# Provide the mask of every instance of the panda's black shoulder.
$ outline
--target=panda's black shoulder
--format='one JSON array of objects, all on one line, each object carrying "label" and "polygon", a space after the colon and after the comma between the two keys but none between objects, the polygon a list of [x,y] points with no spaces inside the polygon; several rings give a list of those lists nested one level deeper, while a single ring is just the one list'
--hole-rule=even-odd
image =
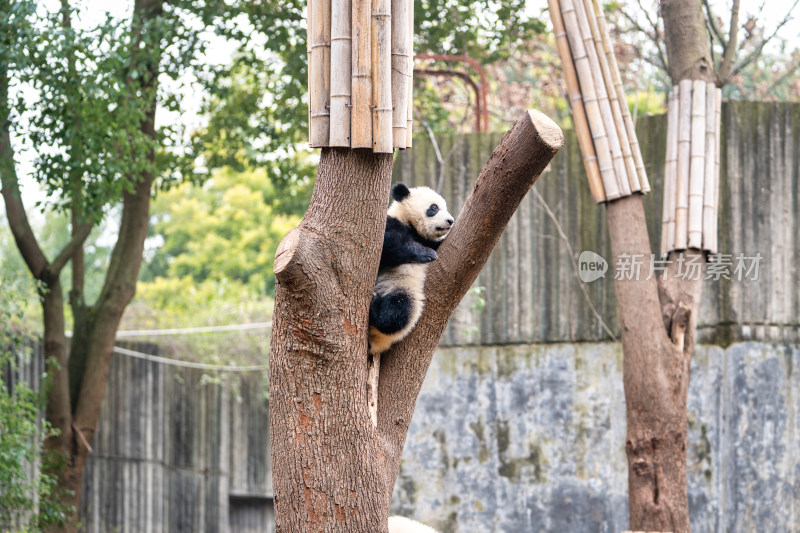
[{"label": "panda's black shoulder", "polygon": [[412,228],[406,225],[398,219],[387,215],[380,265],[380,269],[390,268],[408,262],[411,247],[414,240],[414,232]]}]

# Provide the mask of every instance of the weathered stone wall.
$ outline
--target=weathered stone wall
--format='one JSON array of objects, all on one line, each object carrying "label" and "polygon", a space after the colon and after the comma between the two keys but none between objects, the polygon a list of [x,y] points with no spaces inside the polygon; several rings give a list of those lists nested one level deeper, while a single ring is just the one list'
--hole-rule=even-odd
[{"label": "weathered stone wall", "polygon": [[[428,523],[446,533],[568,531],[572,533],[620,532],[627,529],[627,468],[625,456],[625,405],[622,387],[622,352],[616,343],[564,344],[444,348],[437,352],[417,404],[394,497],[393,511]],[[688,474],[692,530],[697,533],[710,532],[800,531],[800,346],[745,342],[723,347],[700,344],[695,351],[689,397]]]}]

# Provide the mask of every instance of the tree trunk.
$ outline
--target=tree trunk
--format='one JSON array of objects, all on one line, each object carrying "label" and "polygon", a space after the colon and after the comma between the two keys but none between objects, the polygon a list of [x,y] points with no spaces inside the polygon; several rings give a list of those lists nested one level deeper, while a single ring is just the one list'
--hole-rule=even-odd
[{"label": "tree trunk", "polygon": [[[687,431],[687,400],[692,354],[700,305],[706,258],[703,250],[691,250],[670,252],[666,271],[659,280],[616,279],[617,304],[624,356],[623,368],[627,414],[626,450],[628,461],[630,530],[690,532],[686,469]],[[664,23],[670,75],[674,84],[683,79],[714,80],[713,63],[710,58],[707,33],[700,1],[671,0],[660,3]],[[641,198],[636,195],[607,203],[607,213],[613,256],[618,259],[621,254],[637,255],[646,261],[650,258],[651,250]],[[690,261],[696,261],[698,268],[693,277],[680,276]]]},{"label": "tree trunk", "polygon": [[[691,358],[704,271],[704,255],[697,250],[670,254],[668,269],[658,283],[654,277],[648,280],[646,269],[631,279],[618,276],[615,282],[618,312],[624,357],[623,369],[627,414],[626,454],[628,458],[630,530],[689,532],[688,496],[686,486],[686,408]],[[626,254],[650,260],[650,246],[642,200],[638,194],[607,203],[607,214],[613,259]],[[700,267],[698,280],[679,279],[677,275],[682,254],[687,257],[697,256]]]},{"label": "tree trunk", "polygon": [[275,256],[276,298],[270,356],[270,423],[277,532],[386,532],[390,502],[408,426],[424,377],[448,318],[479,272],[517,205],[564,141],[556,124],[537,112],[526,113],[500,143],[485,166],[448,239],[439,249],[439,259],[430,266],[426,286],[426,305],[419,323],[409,336],[382,355],[379,379],[378,426],[374,428],[368,408],[368,371],[367,352],[368,310],[378,268],[391,174],[391,155],[344,149],[323,149],[312,201],[303,222],[284,238]]}]

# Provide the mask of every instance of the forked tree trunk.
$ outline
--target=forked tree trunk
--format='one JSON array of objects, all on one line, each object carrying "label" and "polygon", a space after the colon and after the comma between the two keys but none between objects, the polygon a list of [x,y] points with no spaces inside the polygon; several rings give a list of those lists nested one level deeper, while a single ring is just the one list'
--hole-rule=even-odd
[{"label": "forked tree trunk", "polygon": [[323,149],[314,193],[304,220],[284,238],[275,256],[276,298],[270,354],[270,423],[277,532],[331,532],[368,533],[385,532],[393,489],[411,416],[430,361],[452,311],[471,285],[521,199],[564,141],[559,127],[538,112],[527,112],[503,139],[483,169],[447,241],[439,248],[439,259],[430,265],[426,287],[426,305],[420,322],[410,336],[382,355],[379,379],[378,425],[373,427],[368,407],[368,375],[367,352],[368,309],[377,273],[390,183],[392,157],[359,150]]},{"label": "forked tree trunk", "polygon": [[[616,279],[617,304],[624,356],[623,368],[627,415],[626,451],[628,461],[630,530],[688,533],[690,529],[686,471],[687,429],[687,399],[691,364],[706,261],[705,252],[691,249],[669,253],[666,273],[660,278],[647,280],[645,271],[638,279]],[[700,2],[692,0],[670,0],[660,3],[664,22],[670,75],[674,84],[683,79],[700,79],[711,82],[714,78],[713,63],[709,55],[707,34]],[[650,259],[651,250],[641,196],[636,195],[607,203],[607,214],[613,258],[617,258],[624,254],[637,255],[647,263]],[[696,279],[679,278],[679,271],[694,259],[700,267]]]}]

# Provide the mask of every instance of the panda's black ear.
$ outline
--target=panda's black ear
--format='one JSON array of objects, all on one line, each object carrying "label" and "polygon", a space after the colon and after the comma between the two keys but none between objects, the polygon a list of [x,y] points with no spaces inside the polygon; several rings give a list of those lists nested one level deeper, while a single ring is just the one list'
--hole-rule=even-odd
[{"label": "panda's black ear", "polygon": [[393,188],[392,192],[392,196],[394,200],[400,202],[404,199],[409,196],[410,192],[409,188],[405,184],[401,183],[397,183]]}]

